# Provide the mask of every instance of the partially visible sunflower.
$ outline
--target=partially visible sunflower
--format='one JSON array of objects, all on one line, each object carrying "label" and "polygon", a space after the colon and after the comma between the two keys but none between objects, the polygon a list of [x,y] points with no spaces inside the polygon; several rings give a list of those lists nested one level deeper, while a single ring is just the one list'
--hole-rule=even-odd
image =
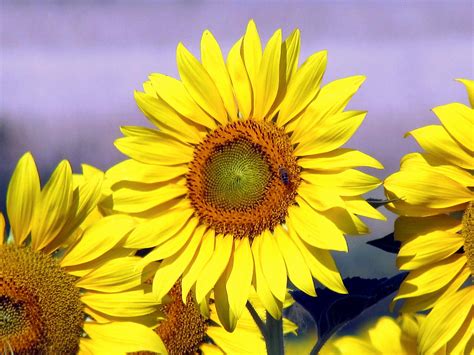
[{"label": "partially visible sunflower", "polygon": [[386,179],[385,186],[387,196],[391,199],[400,199],[387,206],[400,216],[395,223],[395,238],[403,242],[396,261],[400,269],[410,271],[394,300],[405,299],[402,310],[408,312],[432,309],[420,330],[419,339],[419,351],[431,353],[436,351],[446,344],[448,353],[460,353],[472,351],[473,341],[473,319],[472,308],[474,297],[474,287],[471,282],[474,271],[474,179],[473,175],[474,163],[474,80],[458,80],[466,85],[471,107],[458,103],[452,103],[434,108],[433,112],[438,116],[442,124],[423,127],[409,132],[423,149],[424,153],[411,153],[402,158],[400,170]]},{"label": "partially visible sunflower", "polygon": [[[211,297],[209,308],[200,309],[191,292],[183,302],[181,283],[177,282],[171,289],[161,308],[163,316],[155,330],[161,337],[170,355],[203,353],[204,355],[215,354],[266,354],[266,346],[263,336],[248,310],[244,310],[234,331],[230,333],[224,329],[216,313],[215,305]],[[251,299],[251,303],[261,319],[265,320],[265,309],[254,295]],[[297,331],[297,326],[284,317],[283,322],[283,330],[284,334]],[[285,302],[285,307],[290,306],[294,301],[288,293]]]},{"label": "partially visible sunflower", "polygon": [[151,291],[142,282],[143,274],[136,268],[141,258],[130,256],[135,250],[124,247],[123,242],[131,218],[124,216],[113,216],[102,218],[83,229],[83,222],[95,208],[101,193],[103,174],[85,166],[83,176],[73,177],[69,163],[65,160],[60,163],[45,186],[41,190],[38,172],[33,157],[27,152],[19,161],[9,184],[6,203],[9,222],[11,229],[8,237],[4,235],[5,221],[0,213],[0,349],[1,353],[24,354],[124,353],[128,351],[149,350],[166,353],[163,343],[149,327],[155,322],[157,302]]},{"label": "partially visible sunflower", "polygon": [[343,110],[364,80],[361,75],[338,80],[320,88],[326,65],[326,51],[316,52],[298,67],[300,35],[297,29],[283,42],[281,30],[275,32],[263,50],[255,24],[250,20],[245,34],[230,50],[226,63],[216,40],[208,30],[203,33],[201,43],[201,62],[180,43],[177,48],[177,63],[181,81],[162,74],[152,74],[144,86],[144,92],[135,92],[138,105],[156,129],[137,127],[121,127],[125,137],[116,141],[117,148],[132,159],[117,164],[106,174],[113,182],[113,209],[146,219],[131,234],[141,248],[154,248],[144,259],[144,264],[157,260],[163,260],[155,276],[153,292],[162,298],[181,276],[183,295],[193,290],[198,303],[206,302],[213,290],[219,319],[227,330],[233,330],[243,311],[252,285],[268,312],[275,318],[280,318],[288,280],[309,295],[316,295],[313,277],[336,292],[347,293],[330,251],[348,251],[344,234],[365,234],[369,229],[356,215],[385,219],[382,215],[365,202],[361,195],[381,185],[378,179],[352,168],[359,166],[383,168],[378,161],[359,151],[340,147],[345,144],[363,121],[367,112]]},{"label": "partially visible sunflower", "polygon": [[[383,354],[400,355],[408,355],[417,354],[417,338],[420,328],[425,320],[425,316],[421,315],[404,314],[395,319],[386,316],[381,317],[375,322],[355,336],[344,336],[331,339],[325,344],[321,350],[320,355],[326,355],[360,354],[369,355]],[[435,353],[429,353],[435,355],[443,355],[447,353],[442,349]]]}]

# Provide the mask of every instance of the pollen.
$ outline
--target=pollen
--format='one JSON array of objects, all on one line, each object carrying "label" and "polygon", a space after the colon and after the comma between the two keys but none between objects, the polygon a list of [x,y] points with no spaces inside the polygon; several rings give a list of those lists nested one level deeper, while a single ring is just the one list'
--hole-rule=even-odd
[{"label": "pollen", "polygon": [[78,289],[74,286],[75,278],[63,271],[56,260],[52,257],[43,253],[35,252],[29,248],[12,245],[1,245],[0,250],[0,349],[7,350],[7,353],[22,354],[70,354],[77,353],[83,321],[83,312]]},{"label": "pollen", "polygon": [[162,310],[166,318],[157,328],[156,330],[160,337],[163,341],[170,355],[179,354],[194,354],[198,353],[199,347],[205,340],[207,326],[207,322],[200,313],[198,307],[189,293],[185,305],[182,301],[181,288],[180,281],[178,281],[169,292],[170,302],[162,306]]},{"label": "pollen", "polygon": [[471,275],[474,275],[474,211],[473,202],[471,201],[468,206],[464,213],[462,221],[462,229],[461,233],[464,239],[464,248],[465,254],[468,260],[468,265],[471,271]]},{"label": "pollen", "polygon": [[295,203],[296,191],[301,181],[300,170],[293,152],[293,148],[285,132],[270,122],[247,120],[236,122],[220,127],[209,133],[195,149],[193,158],[186,177],[190,200],[197,214],[203,223],[214,229],[216,233],[231,234],[237,238],[248,237],[252,238],[266,230],[273,230],[275,226],[285,221],[288,207]]}]

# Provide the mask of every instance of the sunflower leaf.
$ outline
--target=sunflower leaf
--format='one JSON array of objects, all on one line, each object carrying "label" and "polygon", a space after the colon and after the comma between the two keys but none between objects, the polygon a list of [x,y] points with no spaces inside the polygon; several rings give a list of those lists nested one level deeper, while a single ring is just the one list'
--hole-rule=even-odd
[{"label": "sunflower leaf", "polygon": [[394,234],[393,232],[389,234],[382,238],[377,239],[369,241],[366,243],[368,244],[375,247],[387,252],[395,254],[399,252],[401,246],[401,242],[394,239]]},{"label": "sunflower leaf", "polygon": [[402,281],[406,277],[407,273],[400,273],[390,278],[374,279],[364,279],[359,277],[345,278],[344,282],[349,294],[339,294],[326,288],[317,290],[318,297],[311,297],[298,290],[293,291],[292,295],[296,302],[297,302],[310,313],[316,324],[318,331],[318,342],[312,352],[315,354],[330,337],[341,328],[349,323],[370,307],[374,305],[398,289]]}]

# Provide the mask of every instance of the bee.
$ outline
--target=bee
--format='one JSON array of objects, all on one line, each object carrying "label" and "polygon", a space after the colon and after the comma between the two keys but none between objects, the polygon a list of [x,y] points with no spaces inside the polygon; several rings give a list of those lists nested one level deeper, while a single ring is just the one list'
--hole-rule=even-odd
[{"label": "bee", "polygon": [[279,176],[284,185],[289,185],[290,183],[289,174],[286,168],[282,167],[280,167],[279,170]]}]

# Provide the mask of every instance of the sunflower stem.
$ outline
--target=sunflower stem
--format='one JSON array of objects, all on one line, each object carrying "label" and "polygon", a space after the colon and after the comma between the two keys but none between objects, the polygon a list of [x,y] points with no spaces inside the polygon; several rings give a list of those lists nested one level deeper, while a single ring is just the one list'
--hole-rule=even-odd
[{"label": "sunflower stem", "polygon": [[283,322],[282,318],[278,319],[274,319],[267,311],[266,316],[266,322],[268,334],[268,339],[266,339],[267,351],[267,355],[284,355],[284,351],[283,328]]},{"label": "sunflower stem", "polygon": [[246,306],[251,315],[253,319],[257,325],[261,333],[264,338],[266,343],[267,343],[268,335],[267,327],[253,307],[250,302],[251,301],[247,301]]}]

